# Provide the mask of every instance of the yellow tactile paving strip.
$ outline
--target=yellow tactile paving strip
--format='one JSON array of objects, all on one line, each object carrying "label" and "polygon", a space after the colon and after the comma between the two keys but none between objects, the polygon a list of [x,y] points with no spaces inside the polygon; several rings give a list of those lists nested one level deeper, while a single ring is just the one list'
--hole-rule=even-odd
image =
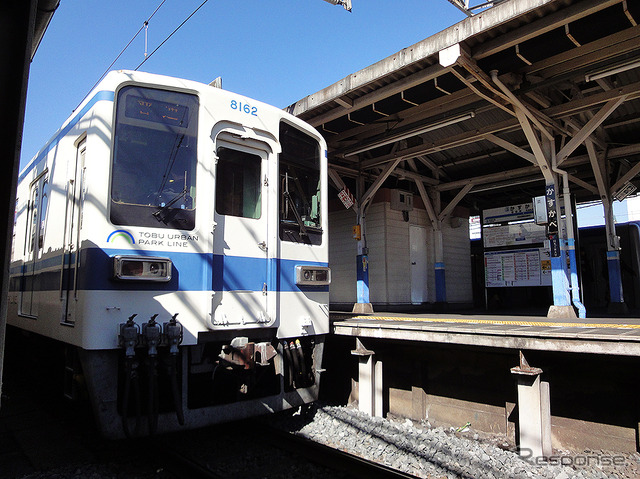
[{"label": "yellow tactile paving strip", "polygon": [[531,326],[562,328],[602,328],[625,329],[640,329],[640,324],[601,323],[561,322],[541,321],[519,320],[483,319],[440,317],[429,317],[375,316],[357,316],[349,319],[353,320],[390,321],[432,322],[441,323],[476,324],[489,325]]}]

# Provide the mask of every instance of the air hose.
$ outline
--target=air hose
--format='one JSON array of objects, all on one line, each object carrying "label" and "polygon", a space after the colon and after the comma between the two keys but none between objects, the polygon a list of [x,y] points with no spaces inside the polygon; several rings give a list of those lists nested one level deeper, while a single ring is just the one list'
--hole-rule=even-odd
[{"label": "air hose", "polygon": [[133,385],[136,415],[136,426],[134,434],[137,436],[140,432],[141,420],[141,406],[140,389],[138,371],[138,363],[135,357],[135,348],[139,340],[139,326],[134,322],[135,314],[129,317],[127,322],[120,325],[120,334],[119,338],[120,346],[125,349],[125,372],[124,385],[122,399],[122,420],[123,430],[126,437],[130,438],[132,437],[128,421],[128,417],[131,389]]},{"label": "air hose", "polygon": [[293,382],[295,387],[297,388],[301,386],[299,383],[300,371],[299,357],[298,356],[296,347],[294,342],[292,340],[289,345],[289,348],[291,352],[291,356],[293,360],[293,368],[295,375]]},{"label": "air hose", "polygon": [[[139,435],[141,423],[141,405],[140,388],[137,371],[138,365],[137,361],[131,357],[127,357],[125,361],[125,381],[122,402],[122,419],[123,429],[126,437],[130,438]],[[136,426],[133,436],[129,428],[128,415],[131,388],[133,384],[134,399],[136,418]]]},{"label": "air hose", "polygon": [[183,332],[182,325],[176,321],[178,313],[176,313],[168,323],[164,323],[163,327],[164,335],[167,339],[169,346],[169,357],[167,361],[167,371],[169,376],[172,396],[178,422],[182,426],[185,422],[181,396],[178,384],[177,374],[178,366],[178,345],[182,342],[183,336]]},{"label": "air hose", "polygon": [[285,340],[283,343],[283,348],[285,356],[287,366],[287,370],[288,374],[287,383],[288,387],[293,388],[293,380],[294,376],[293,367],[293,360],[291,351],[290,351],[288,342]]},{"label": "air hose", "polygon": [[150,318],[149,323],[143,324],[142,335],[148,348],[148,420],[149,434],[153,435],[157,432],[157,428],[159,413],[159,397],[158,381],[157,358],[157,348],[161,339],[161,330],[160,326],[154,319],[159,315],[155,314]]},{"label": "air hose", "polygon": [[301,369],[300,376],[301,376],[301,380],[306,387],[314,383],[313,377],[311,371],[307,369],[306,362],[304,357],[304,353],[300,339],[296,339],[296,351],[298,355]]}]

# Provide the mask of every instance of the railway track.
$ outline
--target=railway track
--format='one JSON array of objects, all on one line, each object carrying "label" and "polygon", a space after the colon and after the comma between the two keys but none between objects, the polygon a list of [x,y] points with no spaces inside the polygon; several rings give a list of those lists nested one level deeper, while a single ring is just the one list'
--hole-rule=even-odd
[{"label": "railway track", "polygon": [[71,408],[47,394],[39,394],[33,381],[16,381],[9,374],[0,421],[0,430],[5,446],[0,457],[0,479],[15,477],[44,478],[54,474],[62,479],[69,477],[78,477],[78,470],[95,479],[129,472],[141,479],[202,479],[252,478],[287,479],[300,476],[306,479],[377,478],[401,478],[414,477],[389,468],[280,430],[261,421],[248,420],[146,439],[115,441],[102,440],[93,426],[89,412],[79,414],[78,407]]},{"label": "railway track", "polygon": [[321,444],[314,442],[299,436],[274,429],[274,435],[278,437],[281,442],[282,446],[306,458],[307,460],[326,465],[330,464],[331,468],[346,473],[348,477],[355,478],[369,479],[373,478],[390,479],[407,479],[417,477],[384,465],[367,460],[346,452]]},{"label": "railway track", "polygon": [[[315,468],[308,467],[310,473],[304,477],[308,479],[325,479],[345,478],[368,479],[374,478],[389,479],[412,479],[416,477],[384,465],[369,461],[359,457],[272,427],[267,426],[262,432],[263,437],[269,437],[269,446],[272,456],[263,464],[263,468],[259,477],[264,478],[295,477],[289,476],[287,472],[292,466],[283,464],[284,459],[302,464],[301,468],[305,468],[304,464],[315,464]],[[214,456],[203,456],[196,458],[191,452],[173,447],[172,443],[160,438],[156,442],[155,452],[161,451],[161,464],[165,471],[178,479],[234,479],[238,477],[256,477],[248,470],[243,471],[227,467]],[[255,444],[252,449],[246,449],[246,456],[250,456],[255,450]],[[261,424],[258,429],[264,428]]]}]

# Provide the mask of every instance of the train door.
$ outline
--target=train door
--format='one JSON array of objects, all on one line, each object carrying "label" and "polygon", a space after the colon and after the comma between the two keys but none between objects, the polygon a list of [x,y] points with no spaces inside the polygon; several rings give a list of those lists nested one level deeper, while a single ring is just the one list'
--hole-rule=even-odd
[{"label": "train door", "polygon": [[268,217],[268,152],[260,148],[258,141],[252,148],[246,140],[242,145],[218,139],[216,153],[217,159],[215,197],[215,216],[213,286],[215,292],[213,303],[213,325],[245,325],[269,322],[268,305],[270,285],[270,249]]},{"label": "train door", "polygon": [[30,185],[30,196],[28,206],[28,215],[24,256],[25,257],[21,282],[20,309],[20,315],[34,318],[38,316],[38,307],[37,294],[40,289],[40,277],[38,273],[38,267],[42,254],[44,235],[44,229],[49,193],[49,186],[47,172],[45,171]]},{"label": "train door", "polygon": [[409,230],[410,248],[411,276],[411,302],[414,304],[419,304],[427,301],[427,232],[426,228],[419,226],[411,225]]},{"label": "train door", "polygon": [[77,292],[78,270],[80,258],[80,232],[82,225],[82,206],[84,182],[86,141],[83,140],[77,144],[75,161],[71,162],[66,189],[65,225],[64,229],[63,252],[60,287],[60,298],[62,302],[62,323],[72,325],[75,321],[75,307],[77,299]]}]

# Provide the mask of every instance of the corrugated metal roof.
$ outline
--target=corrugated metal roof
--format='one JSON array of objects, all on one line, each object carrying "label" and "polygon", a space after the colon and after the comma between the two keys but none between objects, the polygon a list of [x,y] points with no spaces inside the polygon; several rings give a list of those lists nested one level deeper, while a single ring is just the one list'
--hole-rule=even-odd
[{"label": "corrugated metal roof", "polygon": [[[404,181],[403,189],[417,189],[413,180],[422,178],[426,186],[442,193],[444,203],[455,195],[464,182],[476,185],[462,202],[473,208],[504,201],[506,193],[512,201],[541,193],[544,183],[541,172],[530,171],[534,162],[531,144],[516,113],[524,105],[537,140],[553,136],[557,153],[590,121],[598,125],[588,138],[595,143],[597,154],[607,159],[611,176],[605,179],[606,188],[613,186],[622,174],[640,160],[640,122],[638,118],[640,103],[640,4],[618,0],[508,0],[359,71],[290,106],[288,110],[318,127],[328,141],[330,162],[348,182],[362,170],[373,174],[393,159],[402,158],[394,184]],[[597,185],[586,150],[580,141],[564,163],[578,181],[571,187],[580,201],[597,198]],[[462,53],[455,64],[443,68],[439,63],[441,50],[459,44]],[[602,78],[586,82],[586,75],[605,72]],[[491,70],[498,70],[499,82],[491,79]],[[511,94],[506,96],[498,83],[505,84]],[[621,99],[615,109],[602,109]],[[616,68],[620,71],[609,75],[604,71]]]}]

